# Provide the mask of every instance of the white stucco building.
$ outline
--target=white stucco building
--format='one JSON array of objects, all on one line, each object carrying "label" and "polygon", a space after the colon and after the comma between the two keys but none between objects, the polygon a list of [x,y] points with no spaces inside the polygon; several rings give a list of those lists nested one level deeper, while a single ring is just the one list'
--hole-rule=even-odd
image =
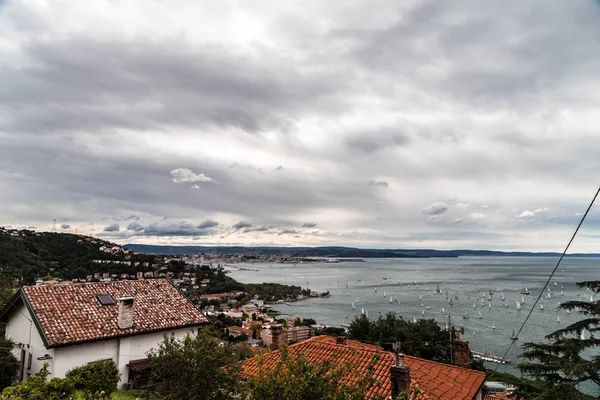
[{"label": "white stucco building", "polygon": [[23,287],[0,313],[0,321],[7,322],[6,335],[16,343],[15,355],[21,362],[20,378],[24,380],[39,371],[46,361],[49,365],[50,377],[63,377],[72,368],[96,361],[110,359],[114,360],[121,375],[119,387],[135,378],[132,370],[147,366],[147,352],[161,342],[166,334],[181,338],[196,333],[198,328],[208,323],[205,317],[165,279],[106,282],[68,285],[38,286]]}]

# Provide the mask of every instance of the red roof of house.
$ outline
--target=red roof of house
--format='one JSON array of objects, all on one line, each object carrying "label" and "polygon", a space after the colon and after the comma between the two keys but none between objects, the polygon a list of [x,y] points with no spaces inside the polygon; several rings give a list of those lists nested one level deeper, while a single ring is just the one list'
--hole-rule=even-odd
[{"label": "red roof of house", "polygon": [[[348,340],[343,344],[337,344],[335,338],[328,336],[318,336],[288,347],[291,355],[300,353],[305,355],[309,362],[321,362],[325,360],[334,361],[339,364],[349,362],[355,371],[366,373],[374,355],[379,354],[379,358],[374,366],[373,377],[378,383],[370,388],[367,398],[372,398],[377,395],[382,395],[388,398],[391,394],[390,368],[395,364],[395,355],[375,346],[354,341]],[[434,362],[406,355],[405,362],[410,369],[411,383],[411,389],[416,400],[467,400],[475,398],[485,379],[485,373],[451,365]],[[258,358],[251,358],[242,362],[243,373],[247,378],[259,374]],[[263,356],[264,368],[268,369],[273,367],[280,357],[279,351],[275,351]],[[414,392],[419,387],[418,393]]]},{"label": "red roof of house", "polygon": [[[165,279],[155,279],[153,280],[119,281],[65,285],[41,286],[27,286],[22,288],[22,297],[33,315],[47,347],[53,347],[76,343],[106,339],[199,325],[209,323],[203,314],[198,310]],[[118,298],[133,297],[133,327],[128,329],[121,329],[117,326],[118,308]],[[108,294],[115,304],[103,306],[97,298],[97,294]]]}]

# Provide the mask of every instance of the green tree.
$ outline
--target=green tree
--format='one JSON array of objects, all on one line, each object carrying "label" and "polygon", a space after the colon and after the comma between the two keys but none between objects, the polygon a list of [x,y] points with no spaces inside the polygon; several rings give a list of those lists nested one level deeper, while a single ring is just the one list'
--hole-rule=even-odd
[{"label": "green tree", "polygon": [[357,316],[351,323],[349,329],[349,338],[383,344],[387,343],[400,342],[403,353],[430,360],[446,363],[450,363],[450,340],[448,332],[440,327],[433,319],[426,320],[422,319],[414,323],[407,321],[394,313],[390,312],[373,321],[369,320],[365,315]]},{"label": "green tree", "polygon": [[10,349],[13,349],[14,343],[8,339],[0,338],[0,391],[6,387],[10,386],[15,378],[16,378],[19,366],[18,360],[15,358]]},{"label": "green tree", "polygon": [[[198,335],[188,336],[180,340],[167,335],[158,348],[150,350],[149,356],[153,373],[152,380],[160,391],[164,393],[164,399],[191,400],[210,400],[230,399],[233,392],[237,394],[240,380],[238,375],[239,367],[235,364],[238,359],[236,353],[231,346],[221,344],[218,333],[209,328],[199,329]],[[222,368],[227,366],[227,370]]]},{"label": "green tree", "polygon": [[[561,329],[555,331],[546,336],[548,343],[524,343],[525,352],[521,356],[530,361],[517,365],[522,373],[534,380],[532,384],[525,386],[521,391],[526,393],[530,398],[543,399],[583,399],[592,398],[583,394],[577,389],[580,384],[587,382],[591,385],[596,386],[596,390],[600,389],[600,354],[598,350],[600,339],[594,338],[594,333],[600,331],[600,301],[569,301],[560,305],[558,309],[569,310],[577,310],[584,318]],[[590,289],[596,296],[600,290],[600,281],[577,282],[578,287]],[[582,337],[587,333],[591,333],[589,337]]]},{"label": "green tree", "polygon": [[248,385],[250,399],[255,400],[364,400],[369,390],[376,382],[373,376],[373,371],[379,355],[375,355],[365,373],[354,370],[352,365],[348,363],[337,363],[331,359],[320,362],[309,362],[306,356],[300,353],[293,356],[289,355],[288,348],[285,346],[280,349],[281,356],[272,368],[266,368],[262,356],[258,355],[258,374],[249,380]]}]

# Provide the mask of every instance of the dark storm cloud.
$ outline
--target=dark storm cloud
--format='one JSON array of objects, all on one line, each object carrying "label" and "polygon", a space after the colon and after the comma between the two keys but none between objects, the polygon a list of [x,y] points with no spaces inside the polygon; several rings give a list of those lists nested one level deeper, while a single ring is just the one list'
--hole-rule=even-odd
[{"label": "dark storm cloud", "polygon": [[61,227],[62,230],[66,230],[71,229],[71,226],[68,224],[62,224]]},{"label": "dark storm cloud", "polygon": [[117,232],[121,229],[120,228],[119,224],[112,224],[103,228],[103,231],[106,232]]},{"label": "dark storm cloud", "polygon": [[232,228],[238,230],[246,228],[251,228],[253,225],[249,223],[244,221],[241,221],[232,226]]},{"label": "dark storm cloud", "polygon": [[210,220],[205,220],[196,227],[199,229],[206,229],[214,227],[219,225],[220,224],[216,221]]},{"label": "dark storm cloud", "polygon": [[129,231],[140,232],[144,230],[145,228],[145,227],[137,222],[132,222],[127,226],[127,230]]},{"label": "dark storm cloud", "polygon": [[319,225],[317,223],[313,222],[307,222],[301,225],[303,226],[301,227],[306,228],[315,228]]}]

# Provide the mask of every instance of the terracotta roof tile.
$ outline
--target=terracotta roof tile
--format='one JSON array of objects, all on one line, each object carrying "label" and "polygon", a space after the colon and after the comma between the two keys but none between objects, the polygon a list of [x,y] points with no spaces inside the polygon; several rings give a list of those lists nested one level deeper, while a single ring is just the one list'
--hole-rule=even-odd
[{"label": "terracotta roof tile", "polygon": [[[371,345],[349,340],[344,344],[337,344],[335,338],[328,336],[318,336],[302,342],[289,346],[290,355],[301,353],[307,357],[308,361],[320,362],[326,360],[334,361],[340,363],[348,362],[353,366],[353,370],[365,373],[375,354],[379,354],[379,358],[375,366],[373,376],[378,383],[369,389],[368,398],[372,398],[377,394],[387,397],[391,395],[390,369],[395,361],[395,355],[378,347]],[[485,379],[485,373],[477,371],[421,359],[415,357],[405,356],[405,363],[410,368],[411,382],[411,390],[414,394],[417,387],[419,394],[413,399],[418,400],[458,400],[473,399],[479,390]],[[247,377],[255,376],[258,372],[258,358],[252,358],[242,362],[243,374]],[[267,355],[263,355],[264,368],[268,369],[273,367],[281,355],[277,350]]]},{"label": "terracotta roof tile", "polygon": [[[165,279],[121,281],[67,285],[27,286],[22,289],[46,337],[50,347],[122,336],[128,336],[150,332],[204,324],[208,323],[207,319]],[[133,327],[128,329],[120,329],[117,325],[118,308],[117,298],[133,297]],[[115,305],[102,305],[95,296],[99,294],[109,294]]]}]

